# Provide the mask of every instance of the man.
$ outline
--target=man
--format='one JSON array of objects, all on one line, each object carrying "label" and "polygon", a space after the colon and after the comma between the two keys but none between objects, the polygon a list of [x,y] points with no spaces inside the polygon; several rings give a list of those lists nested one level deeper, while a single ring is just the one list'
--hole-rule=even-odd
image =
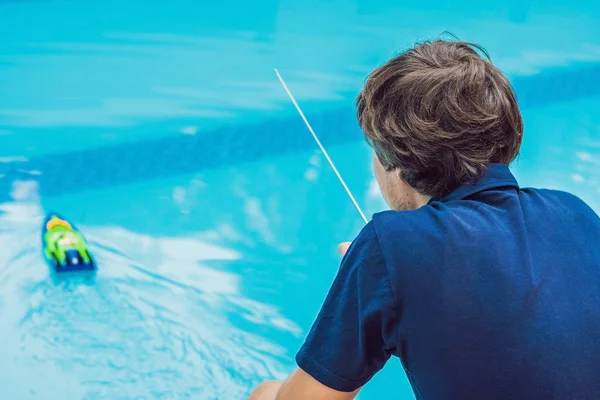
[{"label": "man", "polygon": [[417,399],[600,399],[600,221],[594,212],[577,197],[560,191],[520,188],[508,167],[518,153],[522,141],[523,123],[514,93],[506,77],[488,61],[478,56],[479,47],[467,43],[438,41],[418,45],[374,71],[357,99],[358,121],[374,151],[374,172],[383,195],[392,210],[376,214],[350,246],[341,245],[344,255],[339,272],[312,329],[296,358],[299,367],[284,383],[268,382],[258,387],[251,400],[343,400],[352,398],[392,356],[400,358]]}]

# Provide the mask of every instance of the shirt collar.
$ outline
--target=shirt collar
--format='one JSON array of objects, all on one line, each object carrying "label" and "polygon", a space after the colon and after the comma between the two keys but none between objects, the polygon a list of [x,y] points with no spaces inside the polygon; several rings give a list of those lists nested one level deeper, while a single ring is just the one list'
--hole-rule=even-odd
[{"label": "shirt collar", "polygon": [[461,184],[449,193],[436,200],[444,202],[463,199],[469,196],[482,191],[500,187],[507,187],[520,188],[516,180],[510,171],[508,166],[504,164],[491,164],[478,178],[476,182],[474,183]]}]

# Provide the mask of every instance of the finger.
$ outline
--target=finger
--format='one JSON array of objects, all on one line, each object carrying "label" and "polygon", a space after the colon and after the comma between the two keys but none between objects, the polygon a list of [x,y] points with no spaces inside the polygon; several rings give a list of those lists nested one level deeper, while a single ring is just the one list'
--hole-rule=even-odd
[{"label": "finger", "polygon": [[344,256],[346,253],[351,244],[351,242],[343,242],[338,245],[338,251],[341,256]]}]

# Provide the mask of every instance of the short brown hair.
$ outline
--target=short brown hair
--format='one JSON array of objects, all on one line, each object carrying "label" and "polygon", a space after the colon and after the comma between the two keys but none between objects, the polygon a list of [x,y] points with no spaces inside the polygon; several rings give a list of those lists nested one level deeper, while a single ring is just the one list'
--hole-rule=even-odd
[{"label": "short brown hair", "polygon": [[[476,178],[485,167],[493,163],[510,164],[518,154],[523,137],[523,121],[514,92],[507,78],[491,62],[486,52],[479,46],[467,42],[435,40],[422,43],[392,59],[371,74],[356,101],[358,121],[368,141],[374,149],[382,165],[389,171],[400,168],[402,179],[422,194],[438,197],[452,190],[459,184]],[[481,57],[477,50],[484,54],[487,60]]]}]

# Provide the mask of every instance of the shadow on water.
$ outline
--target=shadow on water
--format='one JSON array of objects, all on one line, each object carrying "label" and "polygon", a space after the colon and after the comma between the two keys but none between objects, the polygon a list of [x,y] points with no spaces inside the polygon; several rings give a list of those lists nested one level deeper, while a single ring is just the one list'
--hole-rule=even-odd
[{"label": "shadow on water", "polygon": [[83,285],[92,286],[96,284],[97,272],[93,271],[61,273],[57,273],[52,269],[50,269],[49,277],[53,285],[57,286],[64,285],[76,285],[74,286]]}]

